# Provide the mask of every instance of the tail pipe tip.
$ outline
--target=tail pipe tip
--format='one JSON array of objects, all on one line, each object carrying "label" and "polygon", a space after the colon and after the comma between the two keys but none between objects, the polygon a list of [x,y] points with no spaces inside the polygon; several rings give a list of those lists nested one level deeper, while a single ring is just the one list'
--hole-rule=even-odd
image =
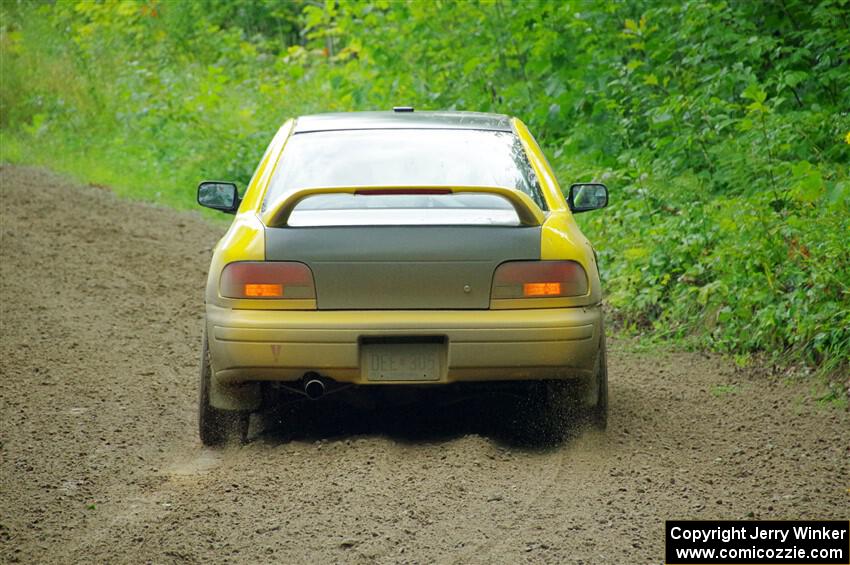
[{"label": "tail pipe tip", "polygon": [[320,379],[313,376],[309,376],[305,378],[304,387],[304,392],[308,398],[315,400],[321,398],[325,393],[326,387],[324,382]]}]

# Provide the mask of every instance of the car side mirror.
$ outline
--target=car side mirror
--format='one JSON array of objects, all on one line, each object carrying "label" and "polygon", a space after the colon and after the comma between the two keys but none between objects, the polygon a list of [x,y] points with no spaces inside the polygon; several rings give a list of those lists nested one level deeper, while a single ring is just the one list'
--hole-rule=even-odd
[{"label": "car side mirror", "polygon": [[570,186],[568,201],[569,208],[574,213],[579,213],[603,208],[608,205],[608,189],[604,184],[598,183],[575,183]]},{"label": "car side mirror", "polygon": [[204,181],[199,184],[197,194],[197,202],[202,206],[232,214],[236,212],[240,203],[237,187],[234,183],[218,181]]}]

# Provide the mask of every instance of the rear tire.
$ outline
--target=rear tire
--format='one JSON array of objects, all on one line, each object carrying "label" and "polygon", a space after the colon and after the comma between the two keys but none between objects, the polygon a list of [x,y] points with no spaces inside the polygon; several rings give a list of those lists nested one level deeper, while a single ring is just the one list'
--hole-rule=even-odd
[{"label": "rear tire", "polygon": [[590,423],[599,430],[603,431],[607,429],[608,413],[608,382],[607,359],[607,350],[604,332],[604,329],[601,340],[596,373],[596,381],[598,385],[598,389],[597,404],[591,410],[589,415]]},{"label": "rear tire", "polygon": [[525,400],[519,411],[519,431],[523,440],[530,445],[543,446],[556,444],[564,440],[569,429],[570,422],[575,420],[577,413],[577,405],[572,383],[568,381],[547,380],[529,383]]},{"label": "rear tire", "polygon": [[202,347],[200,369],[199,400],[199,435],[202,443],[207,446],[218,446],[237,439],[243,443],[247,440],[250,412],[226,410],[215,408],[210,403],[211,372],[207,335],[204,329],[202,340]]},{"label": "rear tire", "polygon": [[[589,424],[602,432],[607,428],[608,412],[608,383],[606,343],[603,329],[594,377],[590,382],[551,380],[529,383],[526,402],[521,411],[522,434],[530,444],[547,445],[560,442],[566,438],[571,426]],[[589,386],[597,386],[596,403],[592,405],[584,404]]]}]

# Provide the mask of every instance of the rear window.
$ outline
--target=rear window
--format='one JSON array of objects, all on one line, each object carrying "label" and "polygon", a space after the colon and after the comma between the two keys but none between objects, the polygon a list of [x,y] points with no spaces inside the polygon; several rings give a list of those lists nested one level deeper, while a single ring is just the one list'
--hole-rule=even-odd
[{"label": "rear window", "polygon": [[310,196],[297,203],[288,220],[288,225],[296,227],[315,226],[403,225],[485,225],[520,226],[520,220],[512,204],[501,196],[486,194],[458,193],[437,195],[371,195],[329,194]]},{"label": "rear window", "polygon": [[[264,201],[264,209],[293,190],[310,187],[375,186],[399,187],[410,186],[495,186],[513,188],[524,192],[543,210],[547,209],[537,180],[518,138],[511,132],[451,129],[441,130],[394,130],[358,130],[307,132],[293,135],[287,144]],[[402,210],[401,215],[418,218],[411,223],[427,223],[416,210],[444,211],[464,224],[477,214],[482,218],[481,223],[513,223],[515,218],[510,205],[499,196],[459,194],[440,196],[357,197],[338,195],[317,196],[307,199],[293,211],[295,221],[299,212],[312,218],[306,224],[323,224],[321,214],[342,218],[345,211],[368,210],[388,216],[390,210]]]}]

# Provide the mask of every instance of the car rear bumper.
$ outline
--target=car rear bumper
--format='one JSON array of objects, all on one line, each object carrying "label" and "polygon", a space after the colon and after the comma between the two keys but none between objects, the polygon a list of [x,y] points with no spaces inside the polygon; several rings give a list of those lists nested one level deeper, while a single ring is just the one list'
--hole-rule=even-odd
[{"label": "car rear bumper", "polygon": [[361,367],[361,345],[364,339],[417,336],[443,338],[446,347],[445,368],[440,379],[430,384],[470,381],[579,378],[593,376],[602,326],[601,306],[552,309],[506,310],[289,311],[235,310],[208,304],[206,308],[211,363],[216,381],[221,384],[254,381],[296,381],[309,371],[342,382],[364,385],[379,384],[429,384],[420,382],[369,381]]}]

